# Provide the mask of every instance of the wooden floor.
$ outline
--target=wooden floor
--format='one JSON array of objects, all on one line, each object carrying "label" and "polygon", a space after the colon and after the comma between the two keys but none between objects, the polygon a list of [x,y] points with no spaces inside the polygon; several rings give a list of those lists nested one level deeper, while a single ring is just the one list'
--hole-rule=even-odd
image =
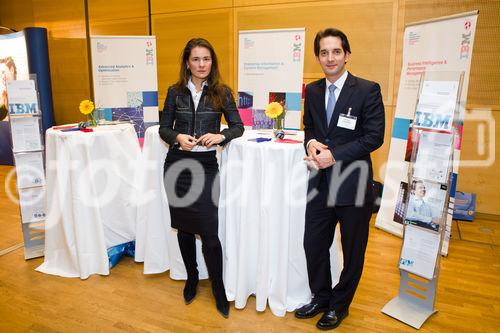
[{"label": "wooden floor", "polygon": [[[142,273],[143,265],[136,263],[130,258],[125,258],[111,272],[110,276],[92,276],[86,280],[62,278],[39,273],[33,270],[42,263],[42,258],[24,261],[22,248],[0,256],[0,332],[296,332],[317,331],[314,325],[319,316],[314,319],[298,320],[290,313],[282,318],[274,316],[269,310],[259,314],[255,309],[255,300],[251,297],[245,309],[237,310],[232,306],[229,319],[222,318],[216,311],[207,281],[201,281],[199,288],[199,294],[193,303],[187,306],[183,304],[182,295],[183,282],[171,280],[167,273],[148,277]],[[421,332],[500,332],[500,222],[483,220],[471,223],[454,221],[452,238],[448,257],[442,259],[436,306],[438,313],[432,316],[422,327]],[[335,332],[414,332],[414,329],[381,313],[381,308],[398,293],[399,281],[397,263],[401,245],[401,239],[371,226],[365,269],[349,315]],[[17,205],[9,201],[4,190],[5,176],[10,168],[0,166],[0,222],[2,233],[0,237],[0,251],[23,242]]]}]

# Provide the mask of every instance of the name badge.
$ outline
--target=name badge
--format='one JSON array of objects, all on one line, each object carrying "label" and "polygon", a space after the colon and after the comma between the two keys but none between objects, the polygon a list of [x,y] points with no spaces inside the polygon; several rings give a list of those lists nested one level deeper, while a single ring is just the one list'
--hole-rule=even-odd
[{"label": "name badge", "polygon": [[349,108],[347,114],[340,114],[338,120],[337,127],[345,128],[350,130],[354,130],[356,125],[357,117],[355,116],[351,116],[350,113],[352,109],[353,108]]}]

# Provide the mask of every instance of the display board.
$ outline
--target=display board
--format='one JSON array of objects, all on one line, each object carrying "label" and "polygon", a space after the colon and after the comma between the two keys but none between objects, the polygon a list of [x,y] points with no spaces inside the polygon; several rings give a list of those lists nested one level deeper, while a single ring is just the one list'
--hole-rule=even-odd
[{"label": "display board", "polygon": [[0,35],[0,164],[5,165],[13,165],[13,159],[10,138],[10,128],[8,114],[7,91],[6,85],[8,80],[17,80],[15,79],[25,80],[29,78],[28,59],[26,41],[24,31],[20,32]]},{"label": "display board", "polygon": [[42,121],[42,113],[40,108],[35,75],[31,75],[31,80],[10,80],[5,83],[8,96],[8,113],[11,137],[10,141],[14,157],[22,225],[24,244],[24,253],[25,259],[29,259],[42,256],[44,252],[46,205],[44,149],[44,143]]},{"label": "display board", "polygon": [[[401,218],[402,200],[405,196],[404,190],[408,188],[407,178],[411,151],[412,125],[439,130],[452,130],[454,134],[454,158],[451,189],[450,193],[452,206],[460,156],[462,131],[468,87],[469,76],[473,45],[478,13],[477,11],[410,24],[405,28],[402,68],[389,154],[384,181],[384,189],[380,209],[377,215],[375,226],[399,236],[403,235],[403,219]],[[445,93],[452,93],[446,83],[427,82],[422,91],[422,99],[426,101],[417,109],[417,102],[420,85],[420,80],[423,73],[434,71],[463,72],[463,86],[457,97],[459,102],[458,113],[455,118],[449,113],[449,109],[443,110],[433,107],[433,95],[425,92],[437,89],[449,89]],[[447,255],[451,228],[452,212],[447,217],[445,236],[441,250],[442,255]]]},{"label": "display board", "polygon": [[131,121],[134,125],[139,138],[143,138],[146,127],[158,124],[159,117],[158,106],[156,36],[91,36],[92,69],[95,105],[100,117],[108,120]]},{"label": "display board", "polygon": [[279,102],[285,107],[286,113],[284,123],[284,129],[300,129],[301,119],[305,34],[305,28],[291,29],[239,31],[238,68],[238,108],[245,126],[251,126],[256,129],[273,127],[273,120],[267,117],[264,112],[266,106],[271,102]]},{"label": "display board", "polygon": [[43,133],[54,124],[50,70],[48,50],[47,28],[32,27],[15,33],[0,35],[0,165],[13,165],[13,159],[10,138],[11,134],[7,116],[8,110],[7,100],[8,100],[6,85],[8,80],[26,80],[30,79],[30,75],[36,75],[37,91],[39,101],[40,111],[43,115],[41,125]]}]

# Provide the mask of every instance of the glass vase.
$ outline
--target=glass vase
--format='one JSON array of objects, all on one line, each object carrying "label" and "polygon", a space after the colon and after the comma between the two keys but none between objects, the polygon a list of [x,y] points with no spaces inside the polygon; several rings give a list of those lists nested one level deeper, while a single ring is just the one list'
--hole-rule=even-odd
[{"label": "glass vase", "polygon": [[89,126],[93,127],[97,126],[96,113],[96,111],[93,111],[88,114],[88,122]]},{"label": "glass vase", "polygon": [[284,111],[283,114],[278,117],[274,120],[273,130],[274,136],[278,139],[284,139],[285,135],[285,133],[283,129],[284,127]]},{"label": "glass vase", "polygon": [[284,116],[279,116],[274,120],[273,129],[276,130],[283,130],[284,126]]}]

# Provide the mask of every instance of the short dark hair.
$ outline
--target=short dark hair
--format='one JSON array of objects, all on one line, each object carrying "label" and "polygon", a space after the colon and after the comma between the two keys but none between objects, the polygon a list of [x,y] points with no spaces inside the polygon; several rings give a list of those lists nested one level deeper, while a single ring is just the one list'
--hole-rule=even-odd
[{"label": "short dark hair", "polygon": [[342,47],[344,52],[352,53],[351,52],[351,51],[348,39],[346,35],[341,31],[337,29],[333,28],[327,28],[327,29],[319,31],[316,35],[314,42],[314,52],[316,57],[320,56],[319,55],[320,49],[320,41],[322,38],[329,37],[337,37],[341,39]]},{"label": "short dark hair", "polygon": [[425,189],[425,185],[423,181],[421,180],[414,180],[416,179],[412,180],[411,189],[411,191],[415,191],[416,189],[417,184],[422,184],[424,187]]}]

